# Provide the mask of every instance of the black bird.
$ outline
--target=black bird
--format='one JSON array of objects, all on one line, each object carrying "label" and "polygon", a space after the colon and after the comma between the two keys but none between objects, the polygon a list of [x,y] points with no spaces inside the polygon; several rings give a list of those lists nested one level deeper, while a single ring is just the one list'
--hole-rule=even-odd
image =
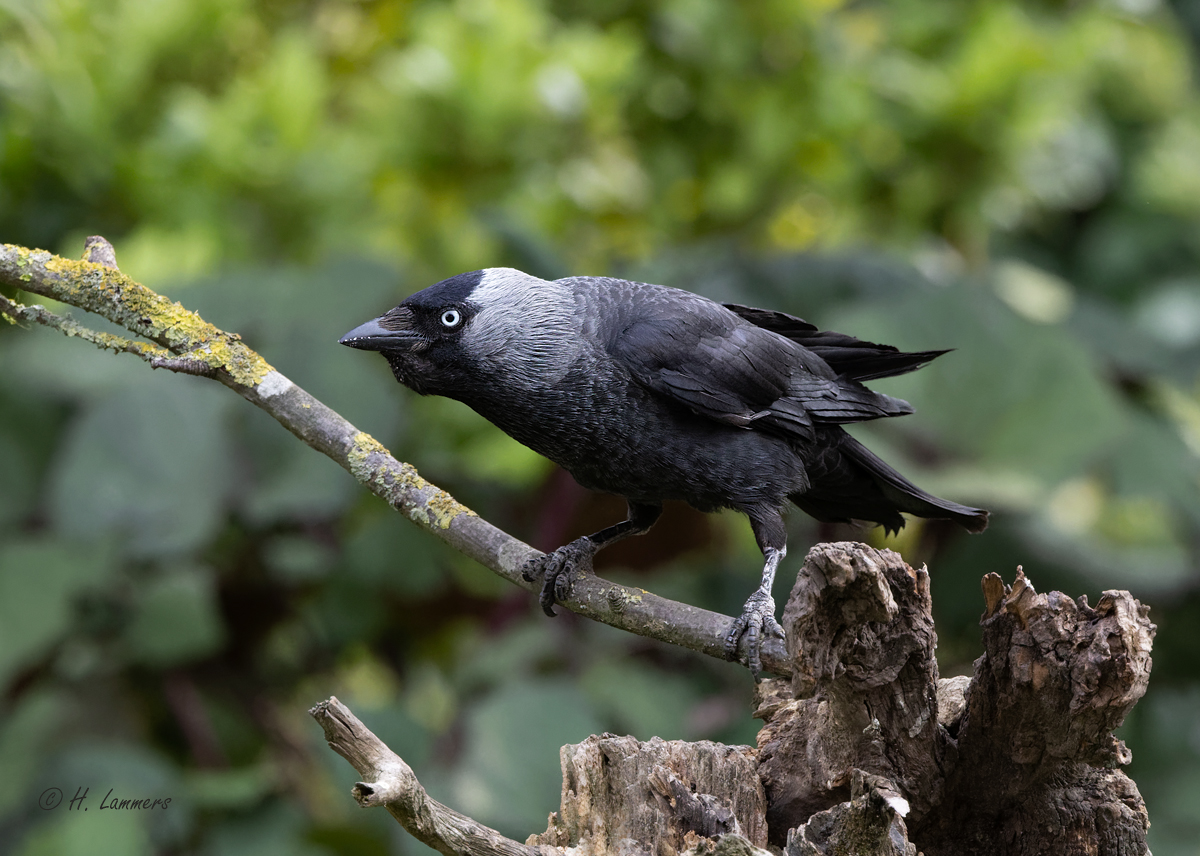
[{"label": "black bird", "polygon": [[901,511],[922,517],[951,519],[974,533],[986,528],[988,512],[940,499],[916,487],[844,431],[840,425],[913,412],[907,402],[869,390],[861,382],[911,372],[945,351],[906,352],[817,328],[802,319],[783,313],[715,302],[679,289],[602,277],[572,277],[549,282],[507,267],[456,275],[416,293],[385,314],[350,331],[340,343],[382,353],[398,381],[421,394],[443,395],[463,402],[517,440],[561,465],[583,486],[627,498],[628,519],[566,545],[523,568],[527,580],[543,572],[541,606],[551,616],[553,603],[567,596],[571,569],[589,570],[596,551],[629,536],[646,532],[660,515],[663,500],[682,500],[705,512],[728,507],[746,513],[765,560],[762,580],[725,636],[726,653],[732,660],[742,635],[747,637],[749,667],[759,672],[762,633],[781,635],[771,591],[776,569],[787,550],[783,511],[787,500],[821,521],[866,520],[896,531],[905,524]]}]

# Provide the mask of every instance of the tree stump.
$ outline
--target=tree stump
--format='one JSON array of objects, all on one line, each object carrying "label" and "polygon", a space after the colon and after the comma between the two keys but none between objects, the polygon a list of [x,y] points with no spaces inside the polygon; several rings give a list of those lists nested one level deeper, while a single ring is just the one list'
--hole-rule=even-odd
[{"label": "tree stump", "polygon": [[[847,827],[862,819],[867,804],[876,806],[877,844],[859,853],[903,853],[902,836],[927,856],[943,854],[1145,854],[1148,814],[1133,782],[1115,768],[1131,761],[1131,753],[1111,734],[1146,690],[1154,629],[1144,608],[1126,592],[1105,591],[1095,609],[1058,592],[1039,596],[1020,569],[1011,588],[992,573],[985,578],[984,655],[977,660],[971,680],[938,681],[927,571],[910,569],[897,554],[859,544],[818,544],[809,554],[783,615],[795,675],[765,690],[759,714],[768,721],[759,735],[759,771],[767,792],[769,839],[792,853],[839,852],[835,849],[813,849],[814,825]],[[856,806],[855,776],[863,777],[857,789],[877,796]]]},{"label": "tree stump", "polygon": [[755,753],[748,747],[731,747],[711,742],[664,741],[656,737],[643,743],[633,738],[607,734],[591,737],[580,744],[564,746],[560,754],[564,777],[560,810],[552,814],[547,832],[529,837],[527,845],[545,844],[597,853],[646,854],[650,856],[670,856],[696,849],[702,840],[728,834],[738,835],[760,848],[767,844],[766,797],[756,771]]},{"label": "tree stump", "polygon": [[[1146,853],[1147,812],[1134,783],[1118,770],[1132,755],[1112,733],[1147,688],[1154,630],[1145,608],[1124,591],[1105,591],[1095,608],[1059,593],[1037,594],[1020,569],[1011,588],[991,573],[984,580],[983,652],[971,676],[939,681],[927,570],[912,570],[896,553],[848,542],[817,545],[809,552],[783,613],[792,676],[759,683],[755,716],[765,720],[755,748],[601,735],[562,749],[563,797],[546,830],[520,845],[428,799],[403,762],[388,753],[335,699],[313,709],[334,748],[373,780],[354,789],[362,805],[386,804],[397,819],[442,853],[608,856],[677,856],[681,854],[760,854],[769,846],[790,856],[970,856],[974,854],[1128,856]],[[371,751],[354,750],[360,739]]]}]

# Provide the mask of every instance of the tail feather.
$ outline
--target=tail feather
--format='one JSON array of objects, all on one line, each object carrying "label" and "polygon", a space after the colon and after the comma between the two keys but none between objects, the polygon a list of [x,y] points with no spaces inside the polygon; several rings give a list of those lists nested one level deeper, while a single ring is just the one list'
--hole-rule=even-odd
[{"label": "tail feather", "polygon": [[896,531],[904,526],[902,511],[922,518],[951,519],[972,533],[982,532],[988,524],[989,512],[942,499],[926,492],[910,482],[863,445],[845,433],[836,450],[840,460],[815,475],[812,486],[806,493],[793,495],[789,498],[801,509],[818,520],[829,521],[870,520],[881,524],[889,531]]}]

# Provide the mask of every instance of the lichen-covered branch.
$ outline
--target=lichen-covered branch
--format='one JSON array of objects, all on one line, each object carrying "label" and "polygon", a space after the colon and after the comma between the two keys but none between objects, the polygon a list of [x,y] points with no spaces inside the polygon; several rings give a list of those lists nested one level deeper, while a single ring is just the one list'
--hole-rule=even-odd
[{"label": "lichen-covered branch", "polygon": [[58,331],[69,337],[74,337],[90,342],[98,347],[120,353],[129,353],[142,358],[149,362],[156,358],[165,359],[172,357],[170,351],[150,343],[92,330],[81,325],[70,318],[58,315],[39,305],[28,306],[18,303],[0,295],[0,317],[12,323],[36,323]]},{"label": "lichen-covered branch", "polygon": [[[117,268],[111,245],[99,238],[88,238],[85,261],[68,260],[43,251],[0,243],[0,284],[49,298],[98,314],[141,338],[128,338],[95,331],[40,306],[27,306],[0,295],[0,316],[14,323],[38,323],[114,351],[134,354],[157,368],[205,376],[217,380],[268,413],[306,443],[330,457],[398,511],[512,583],[532,591],[537,584],[524,581],[519,568],[536,553],[529,546],[486,522],[443,490],[423,479],[413,466],[396,460],[385,447],[282,375],[237,336],[214,327],[199,316],[124,275]],[[640,589],[616,584],[591,575],[578,574],[564,608],[624,630],[723,659],[723,638],[732,618],[662,598]],[[783,645],[773,638],[763,647],[763,667],[779,674],[789,674]]]},{"label": "lichen-covered branch", "polygon": [[384,806],[408,832],[423,843],[448,856],[542,856],[543,848],[521,844],[480,823],[445,806],[430,797],[407,764],[377,737],[335,696],[312,707],[309,713],[322,727],[330,747],[349,762],[364,780],[355,784],[352,794],[361,807]]}]

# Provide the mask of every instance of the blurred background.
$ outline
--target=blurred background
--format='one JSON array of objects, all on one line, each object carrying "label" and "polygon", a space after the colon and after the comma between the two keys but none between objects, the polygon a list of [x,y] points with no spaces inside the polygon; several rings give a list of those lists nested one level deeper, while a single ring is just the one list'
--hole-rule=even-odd
[{"label": "blurred background", "polygon": [[[966,674],[979,653],[980,577],[1024,567],[1037,588],[1079,595],[1125,587],[1149,605],[1159,629],[1151,690],[1122,729],[1152,821],[1151,845],[1157,855],[1200,854],[1200,95],[1197,78],[1200,0],[759,0],[455,0],[0,0],[0,240],[79,257],[87,234],[109,237],[124,271],[244,338],[270,362],[494,523],[544,549],[621,519],[621,501],[592,495],[459,405],[402,391],[381,359],[337,346],[338,336],[425,285],[466,270],[508,264],[542,276],[619,274],[797,314],[820,325],[910,350],[958,348],[918,374],[876,385],[915,404],[918,414],[854,433],[929,491],[995,511],[983,536],[916,522],[888,544],[931,569],[942,675]],[[218,384],[156,371],[46,330],[0,327],[0,853],[421,854],[386,813],[358,811],[347,794],[356,774],[325,746],[306,708],[335,693],[405,757],[437,798],[519,839],[542,829],[559,798],[558,746],[599,732],[754,743],[746,670],[632,637],[565,614],[547,620],[534,601],[392,513],[340,469]],[[671,508],[653,533],[601,554],[600,572],[694,604],[733,613],[757,583],[761,562],[744,518]],[[779,604],[814,539],[853,536],[882,544],[878,532],[816,526],[795,512]],[[166,812],[69,812],[81,787],[94,809],[104,795],[172,798]],[[41,810],[38,797],[53,786],[66,794],[57,810]]]}]

